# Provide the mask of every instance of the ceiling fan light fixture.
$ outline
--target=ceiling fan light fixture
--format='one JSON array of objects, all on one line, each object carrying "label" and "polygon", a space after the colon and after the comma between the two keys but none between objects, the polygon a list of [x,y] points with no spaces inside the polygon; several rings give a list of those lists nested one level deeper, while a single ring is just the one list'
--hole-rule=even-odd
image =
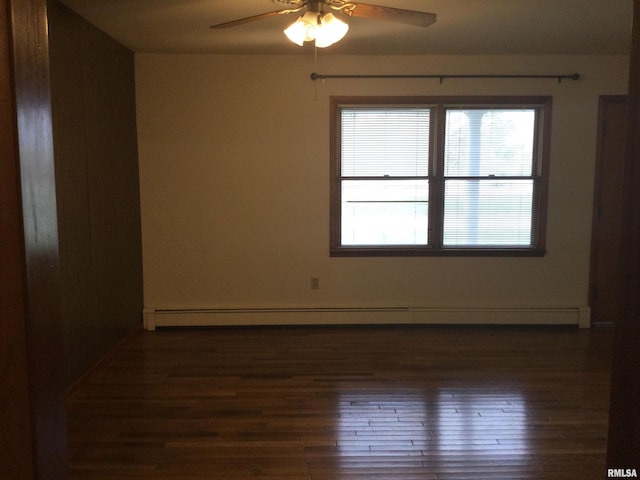
[{"label": "ceiling fan light fixture", "polygon": [[317,47],[324,48],[329,46],[341,40],[345,36],[349,29],[349,25],[337,18],[331,13],[327,13],[322,18],[320,27],[317,30],[315,42]]},{"label": "ceiling fan light fixture", "polygon": [[322,14],[315,12],[306,12],[288,27],[284,31],[285,35],[295,44],[302,46],[304,42],[315,40],[316,46],[320,48],[325,48],[341,40],[346,34],[349,28],[348,24],[338,19],[331,13]]},{"label": "ceiling fan light fixture", "polygon": [[317,33],[316,31],[319,27],[318,18],[318,14],[313,12],[307,12],[300,17],[288,27],[284,31],[285,35],[294,43],[300,46],[302,46],[305,41],[311,41],[315,39]]}]

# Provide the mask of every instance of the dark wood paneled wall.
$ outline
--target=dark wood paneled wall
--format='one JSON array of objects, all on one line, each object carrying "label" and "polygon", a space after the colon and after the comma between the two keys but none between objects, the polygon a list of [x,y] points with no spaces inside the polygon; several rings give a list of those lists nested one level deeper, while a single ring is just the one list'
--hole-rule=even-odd
[{"label": "dark wood paneled wall", "polygon": [[[3,170],[3,207],[6,198],[8,216],[3,222],[2,234],[8,239],[7,251],[3,242],[3,269],[5,255],[10,255],[8,272],[3,270],[2,289],[9,288],[8,312],[3,309],[2,328],[10,328],[8,333],[16,336],[1,337],[2,350],[9,352],[9,362],[2,364],[3,380],[15,379],[15,385],[9,385],[9,399],[3,398],[3,415],[18,415],[9,422],[16,434],[18,445],[1,446],[2,450],[11,449],[7,478],[23,480],[33,478],[57,480],[66,478],[66,458],[67,442],[63,384],[59,367],[63,360],[63,342],[60,304],[58,240],[49,82],[49,66],[46,9],[45,0],[3,1],[3,41],[2,50],[10,52],[9,68],[2,67],[3,87],[12,80],[13,96],[8,106],[3,103],[3,118],[9,128],[4,134],[9,145],[3,146],[3,163],[7,162],[8,168]],[[26,383],[29,387],[26,395],[24,389]],[[30,436],[31,446],[25,446]],[[23,430],[28,422],[29,432]],[[5,183],[9,191],[4,192]],[[4,158],[5,151],[10,157]]]},{"label": "dark wood paneled wall", "polygon": [[51,0],[49,6],[52,104],[62,281],[62,309],[64,317],[67,356],[66,369],[67,385],[73,383],[126,335],[141,325],[142,301],[142,268],[135,101],[134,57],[132,52],[103,33],[56,0]]},{"label": "dark wood paneled wall", "polygon": [[625,194],[623,218],[624,232],[621,251],[625,262],[623,301],[624,311],[620,320],[616,325],[616,337],[612,376],[607,464],[611,468],[640,468],[640,364],[640,283],[640,0],[634,0],[634,10],[632,48],[630,68],[629,98],[630,102],[628,148],[625,170]]}]

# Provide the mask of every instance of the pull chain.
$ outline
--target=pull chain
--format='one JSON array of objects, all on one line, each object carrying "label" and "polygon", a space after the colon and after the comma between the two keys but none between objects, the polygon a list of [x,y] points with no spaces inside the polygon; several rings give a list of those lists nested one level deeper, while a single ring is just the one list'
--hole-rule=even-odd
[{"label": "pull chain", "polygon": [[[314,71],[318,71],[318,48],[314,40]],[[318,89],[317,82],[314,82],[314,101],[318,101]]]}]

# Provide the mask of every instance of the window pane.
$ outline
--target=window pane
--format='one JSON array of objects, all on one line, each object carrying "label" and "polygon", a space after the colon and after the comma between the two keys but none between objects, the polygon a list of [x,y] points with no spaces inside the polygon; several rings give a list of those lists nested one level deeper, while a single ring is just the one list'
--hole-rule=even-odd
[{"label": "window pane", "polygon": [[535,243],[532,237],[533,203],[533,179],[524,180],[449,180],[445,181],[444,246],[530,246]]},{"label": "window pane", "polygon": [[430,109],[426,108],[343,108],[341,112],[341,176],[427,176],[429,156]]},{"label": "window pane", "polygon": [[533,172],[533,143],[535,131],[535,109],[450,109],[446,111],[445,156],[445,176],[531,176]]},{"label": "window pane", "polygon": [[342,212],[341,245],[426,245],[428,241],[428,206],[429,186],[427,180],[344,180],[342,184]]}]

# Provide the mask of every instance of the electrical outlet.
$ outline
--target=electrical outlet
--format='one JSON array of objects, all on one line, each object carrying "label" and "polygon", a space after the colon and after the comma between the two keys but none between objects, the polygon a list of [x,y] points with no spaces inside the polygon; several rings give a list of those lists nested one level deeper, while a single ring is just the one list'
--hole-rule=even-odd
[{"label": "electrical outlet", "polygon": [[316,290],[320,288],[319,277],[311,277],[310,282],[310,288]]}]

